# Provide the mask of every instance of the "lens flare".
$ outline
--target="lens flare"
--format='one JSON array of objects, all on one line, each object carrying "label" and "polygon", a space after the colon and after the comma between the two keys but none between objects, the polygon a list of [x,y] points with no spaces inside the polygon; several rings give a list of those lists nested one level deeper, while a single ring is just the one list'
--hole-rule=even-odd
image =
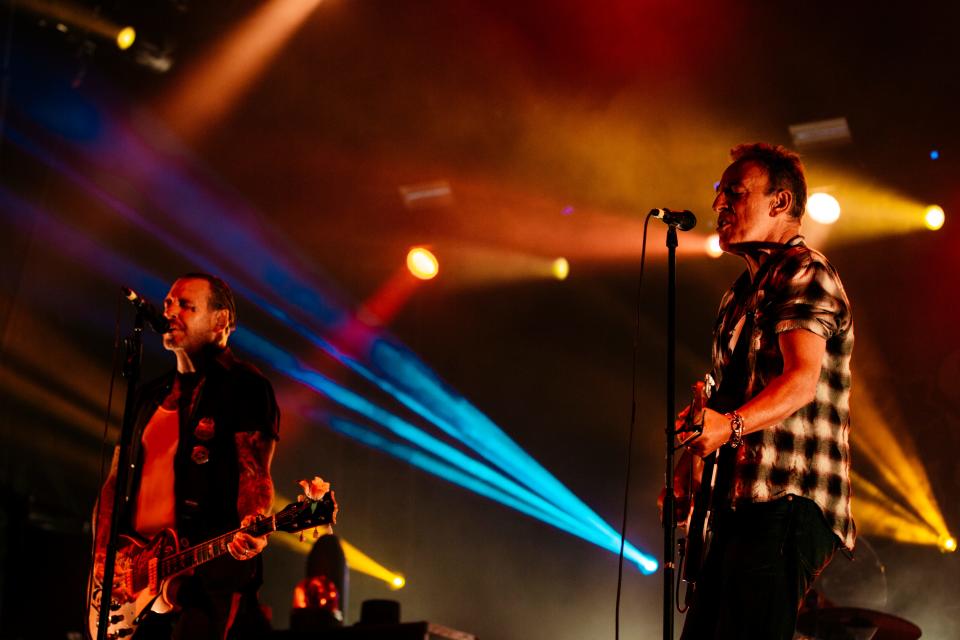
[{"label": "lens flare", "polygon": [[423,280],[428,280],[437,276],[439,269],[439,264],[437,259],[432,252],[425,248],[421,247],[414,247],[408,252],[407,259],[407,266],[410,272],[416,277]]},{"label": "lens flare", "polygon": [[924,222],[928,229],[933,230],[939,230],[943,225],[945,221],[945,214],[943,209],[937,205],[931,205],[926,208],[924,216]]}]

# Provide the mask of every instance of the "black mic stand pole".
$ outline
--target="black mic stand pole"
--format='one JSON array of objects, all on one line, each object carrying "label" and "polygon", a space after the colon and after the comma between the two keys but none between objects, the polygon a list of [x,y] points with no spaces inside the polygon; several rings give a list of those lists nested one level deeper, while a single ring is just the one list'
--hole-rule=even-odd
[{"label": "black mic stand pole", "polygon": [[673,466],[674,468],[675,408],[676,345],[676,249],[678,245],[677,230],[675,224],[668,224],[666,239],[666,246],[668,250],[668,277],[666,407],[666,448],[665,493],[663,505],[664,548],[663,553],[663,640],[674,640],[674,618],[675,540],[676,527]]},{"label": "black mic stand pole", "polygon": [[133,409],[136,389],[139,382],[142,358],[142,335],[145,322],[142,312],[138,310],[134,322],[132,334],[124,340],[125,354],[122,376],[128,381],[119,444],[118,465],[116,474],[108,540],[101,587],[100,606],[96,640],[105,640],[110,616],[115,565],[122,511],[126,512],[129,500],[128,489],[130,474],[133,465],[130,456],[135,417]]}]

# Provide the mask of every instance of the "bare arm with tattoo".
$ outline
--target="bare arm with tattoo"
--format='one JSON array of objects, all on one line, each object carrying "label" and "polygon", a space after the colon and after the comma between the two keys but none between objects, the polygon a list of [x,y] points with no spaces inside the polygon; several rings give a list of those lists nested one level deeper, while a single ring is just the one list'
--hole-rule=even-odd
[{"label": "bare arm with tattoo", "polygon": [[[237,508],[242,520],[241,525],[245,526],[258,517],[268,515],[272,507],[274,494],[270,468],[275,449],[276,441],[260,432],[242,432],[235,435],[239,472],[239,482]],[[267,543],[266,536],[256,538],[245,533],[238,533],[228,546],[231,555],[238,560],[248,559],[261,552]]]}]

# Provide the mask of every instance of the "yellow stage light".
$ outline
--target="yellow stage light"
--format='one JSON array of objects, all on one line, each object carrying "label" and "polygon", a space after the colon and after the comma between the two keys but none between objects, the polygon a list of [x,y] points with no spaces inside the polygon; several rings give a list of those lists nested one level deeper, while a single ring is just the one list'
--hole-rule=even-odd
[{"label": "yellow stage light", "polygon": [[711,257],[717,258],[723,254],[720,244],[719,235],[715,233],[710,235],[706,240],[705,245],[706,253]]},{"label": "yellow stage light", "polygon": [[811,195],[808,200],[806,208],[807,212],[814,221],[827,225],[835,223],[840,216],[841,211],[839,203],[835,197],[827,193],[819,192]]},{"label": "yellow stage light", "polygon": [[567,260],[561,257],[556,259],[552,264],[552,271],[555,278],[562,281],[566,279],[569,274],[569,264]]},{"label": "yellow stage light", "polygon": [[[347,566],[350,571],[362,573],[383,581],[393,590],[402,589],[406,583],[405,577],[401,574],[391,571],[355,547],[343,538],[339,536],[339,541],[345,557]],[[270,540],[299,554],[307,555],[310,551],[317,538],[330,532],[329,527],[318,527],[315,533],[311,531],[301,538],[301,534],[285,534],[276,536]],[[290,503],[289,499],[277,493],[274,499],[274,511],[277,512]]]},{"label": "yellow stage light", "polygon": [[874,396],[872,381],[875,374],[886,371],[882,358],[868,341],[862,341],[858,345],[858,373],[860,382],[852,400],[851,413],[857,416],[857,428],[850,431],[851,444],[856,448],[858,462],[870,464],[876,472],[872,481],[852,471],[854,509],[859,530],[904,542],[941,547],[950,536],[946,522],[933,491],[922,457],[918,453],[905,425],[907,421],[894,405],[879,402]]},{"label": "yellow stage light", "polygon": [[945,553],[951,553],[956,551],[957,547],[957,541],[953,536],[947,535],[940,538],[939,545],[940,549]]},{"label": "yellow stage light", "polygon": [[423,280],[428,280],[434,278],[438,274],[439,266],[437,258],[428,250],[422,247],[414,247],[408,252],[407,259],[407,266],[410,272],[416,277]]},{"label": "yellow stage light", "polygon": [[931,205],[926,208],[924,216],[924,222],[928,229],[933,230],[937,230],[941,228],[945,221],[945,214],[943,209],[936,205]]},{"label": "yellow stage light", "polygon": [[853,499],[858,531],[862,533],[910,544],[929,545],[938,545],[938,533],[930,524],[925,522],[912,511],[903,506],[866,478],[851,470],[854,492]]},{"label": "yellow stage light", "polygon": [[119,49],[126,50],[132,46],[136,38],[136,32],[134,28],[130,26],[126,26],[117,33],[116,38],[116,43]]}]

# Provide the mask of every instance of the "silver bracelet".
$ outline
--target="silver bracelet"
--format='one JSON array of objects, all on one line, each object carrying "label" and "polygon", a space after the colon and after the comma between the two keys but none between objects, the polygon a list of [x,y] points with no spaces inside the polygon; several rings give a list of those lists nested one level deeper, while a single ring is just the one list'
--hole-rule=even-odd
[{"label": "silver bracelet", "polygon": [[736,411],[725,414],[730,420],[731,435],[727,443],[730,447],[735,449],[742,444],[743,430],[744,425],[742,416]]}]

